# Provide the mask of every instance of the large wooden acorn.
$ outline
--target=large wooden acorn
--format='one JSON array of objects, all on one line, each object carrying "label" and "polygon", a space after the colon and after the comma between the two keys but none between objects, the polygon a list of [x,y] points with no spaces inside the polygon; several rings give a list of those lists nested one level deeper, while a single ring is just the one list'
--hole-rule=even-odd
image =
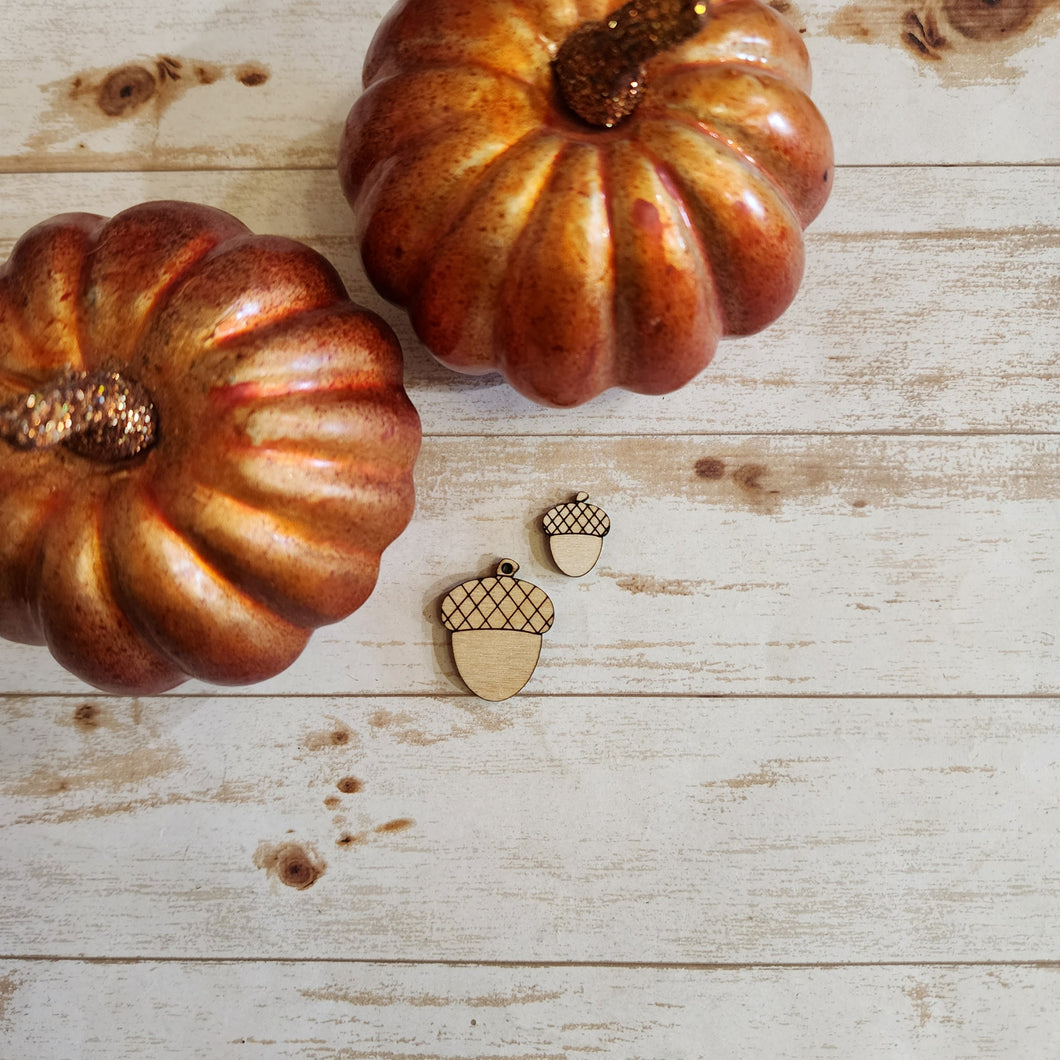
[{"label": "large wooden acorn", "polygon": [[375,586],[381,553],[405,527],[413,510],[412,470],[420,442],[419,420],[403,389],[401,350],[383,320],[350,302],[336,270],[310,248],[290,240],[253,234],[228,213],[188,203],[161,202],[139,205],[110,219],[82,213],[61,215],[34,227],[18,243],[0,274],[0,636],[45,645],[66,668],[102,689],[130,693],[158,692],[191,677],[228,685],[257,681],[283,670],[300,654],[314,627],[339,620],[361,605]]},{"label": "large wooden acorn", "polygon": [[614,386],[653,395],[676,390],[707,366],[721,336],[752,334],[775,320],[793,300],[804,270],[803,230],[824,206],[832,184],[832,144],[826,124],[809,98],[810,68],[806,49],[796,29],[762,0],[634,0],[613,10],[610,0],[400,0],[377,31],[364,64],[364,90],[347,117],[339,166],[367,273],[382,295],[407,308],[418,336],[440,360],[463,373],[501,372],[516,389],[544,405],[575,406]]},{"label": "large wooden acorn", "polygon": [[500,560],[494,575],[461,583],[443,597],[441,612],[443,624],[450,631],[454,662],[465,683],[478,697],[491,701],[505,700],[519,692],[532,676],[540,655],[543,633],[550,629],[554,620],[554,608],[551,600],[543,590],[529,582],[513,577],[520,567],[513,559]]}]

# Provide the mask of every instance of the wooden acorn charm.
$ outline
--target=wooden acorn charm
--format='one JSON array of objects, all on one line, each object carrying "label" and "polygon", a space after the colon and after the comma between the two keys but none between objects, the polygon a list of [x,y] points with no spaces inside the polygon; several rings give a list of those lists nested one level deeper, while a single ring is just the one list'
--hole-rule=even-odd
[{"label": "wooden acorn charm", "polygon": [[578,492],[573,502],[557,505],[547,512],[543,520],[544,529],[549,538],[550,547],[554,561],[562,572],[572,577],[579,577],[588,573],[595,565],[601,553],[603,538],[610,530],[609,516],[600,508],[588,502],[589,496],[586,492]]},{"label": "wooden acorn charm", "polygon": [[497,566],[496,575],[464,582],[453,589],[443,599],[441,610],[443,624],[450,630],[454,660],[461,677],[473,693],[483,699],[496,702],[510,698],[522,689],[532,676],[540,654],[542,635],[554,622],[553,602],[541,588],[513,577],[519,566],[514,560],[504,559]]}]

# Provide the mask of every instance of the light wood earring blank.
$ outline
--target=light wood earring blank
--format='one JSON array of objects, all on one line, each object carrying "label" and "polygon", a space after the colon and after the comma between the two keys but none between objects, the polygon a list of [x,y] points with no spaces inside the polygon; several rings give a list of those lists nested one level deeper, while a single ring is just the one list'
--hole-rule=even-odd
[{"label": "light wood earring blank", "polygon": [[543,522],[555,563],[562,572],[572,577],[579,577],[589,572],[595,565],[601,553],[603,538],[610,530],[609,516],[600,508],[587,502],[589,495],[584,492],[578,492],[573,502],[558,505],[549,510],[544,517]]},{"label": "light wood earring blank", "polygon": [[514,560],[504,559],[497,566],[495,576],[471,580],[458,585],[443,598],[441,610],[443,624],[450,630],[454,662],[461,677],[474,694],[488,701],[502,701],[518,693],[532,676],[540,655],[542,636],[553,624],[554,612],[552,601],[544,591],[532,583],[512,577],[520,567]]}]

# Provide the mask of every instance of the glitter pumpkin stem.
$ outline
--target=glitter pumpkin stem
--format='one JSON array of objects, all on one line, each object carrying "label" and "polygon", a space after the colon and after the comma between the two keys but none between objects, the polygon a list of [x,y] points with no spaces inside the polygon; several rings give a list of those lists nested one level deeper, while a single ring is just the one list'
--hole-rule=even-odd
[{"label": "glitter pumpkin stem", "polygon": [[24,394],[0,408],[0,438],[17,448],[25,450],[41,450],[63,445],[83,457],[105,463],[115,463],[138,455],[153,446],[157,431],[157,412],[144,387],[112,371],[70,372],[39,390]]},{"label": "glitter pumpkin stem", "polygon": [[634,111],[645,89],[643,64],[651,58],[693,36],[709,17],[709,0],[631,0],[602,20],[581,23],[562,44],[553,61],[553,71],[560,97],[575,115],[594,128],[610,128]]}]

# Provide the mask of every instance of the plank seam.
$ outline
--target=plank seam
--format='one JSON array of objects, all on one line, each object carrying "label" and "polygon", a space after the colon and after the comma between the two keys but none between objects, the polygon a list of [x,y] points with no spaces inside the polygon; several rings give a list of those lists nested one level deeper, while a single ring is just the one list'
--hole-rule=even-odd
[{"label": "plank seam", "polygon": [[[77,176],[108,174],[134,175],[139,173],[162,174],[210,173],[333,173],[336,165],[310,165],[300,164],[265,166],[245,165],[209,165],[133,168],[114,167],[106,165],[106,155],[100,155],[101,166],[76,169],[40,169],[0,168],[0,176],[26,177]],[[904,162],[882,163],[836,163],[834,169],[838,172],[848,170],[1022,170],[1044,170],[1060,168],[1060,159],[1045,159],[1038,161],[998,162]]]},{"label": "plank seam", "polygon": [[[912,694],[899,692],[871,693],[831,692],[781,694],[760,692],[734,693],[669,693],[632,691],[597,693],[571,692],[535,693],[519,695],[521,701],[542,700],[686,700],[790,702],[799,701],[931,702],[950,701],[1020,701],[1046,703],[1060,701],[1060,692],[997,693],[991,692],[923,693]],[[210,690],[160,694],[155,696],[131,697],[119,694],[98,692],[90,687],[82,692],[0,692],[0,704],[7,702],[53,700],[87,700],[120,703],[130,699],[164,701],[216,699],[231,700],[258,700],[265,697],[275,700],[317,702],[351,702],[363,700],[429,700],[464,701],[470,698],[466,692],[359,692],[343,693],[227,692]]]},{"label": "plank seam", "polygon": [[590,960],[586,961],[486,959],[433,959],[362,957],[210,957],[145,955],[141,956],[84,956],[37,954],[16,955],[0,954],[0,962],[20,963],[75,963],[104,965],[169,964],[197,964],[222,966],[247,964],[292,965],[368,965],[412,967],[525,969],[599,969],[677,971],[790,971],[868,969],[980,969],[1012,968],[1060,971],[1060,959],[1044,958],[1027,959],[973,960],[776,962],[651,962]]}]

